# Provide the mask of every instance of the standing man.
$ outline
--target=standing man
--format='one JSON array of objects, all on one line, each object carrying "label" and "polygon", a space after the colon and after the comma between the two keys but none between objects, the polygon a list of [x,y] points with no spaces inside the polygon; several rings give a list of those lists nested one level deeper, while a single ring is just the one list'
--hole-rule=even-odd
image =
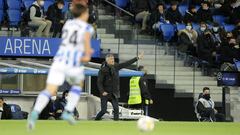
[{"label": "standing man", "polygon": [[11,109],[9,105],[8,105],[4,102],[4,98],[0,97],[0,120],[3,119],[1,120],[6,119],[11,119],[12,118]]},{"label": "standing man", "polygon": [[128,105],[132,105],[130,106],[135,107],[142,108],[144,111],[145,115],[148,115],[148,106],[149,104],[153,104],[153,100],[151,99],[151,95],[149,91],[148,86],[146,75],[147,75],[147,70],[144,69],[144,66],[139,66],[138,69],[138,71],[140,71],[144,72],[144,76],[140,77],[141,76],[133,76],[130,80],[130,89],[129,96]]},{"label": "standing man", "polygon": [[118,64],[114,62],[114,57],[112,54],[108,54],[105,58],[106,61],[102,64],[100,71],[99,69],[98,78],[98,83],[97,81],[99,92],[100,90],[101,106],[101,110],[97,115],[95,119],[96,120],[101,120],[102,116],[107,112],[107,103],[109,100],[112,104],[114,111],[114,120],[118,120],[119,118],[119,113],[118,98],[120,98],[119,81],[119,70],[123,68],[127,67],[140,59],[144,58],[143,57],[143,53],[142,52],[139,56],[132,59],[123,63]]}]

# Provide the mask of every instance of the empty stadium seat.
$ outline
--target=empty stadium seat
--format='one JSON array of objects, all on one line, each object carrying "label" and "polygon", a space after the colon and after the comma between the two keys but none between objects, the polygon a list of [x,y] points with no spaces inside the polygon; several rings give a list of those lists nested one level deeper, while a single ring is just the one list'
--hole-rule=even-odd
[{"label": "empty stadium seat", "polygon": [[20,10],[21,8],[21,1],[19,0],[7,0],[7,5],[9,10]]},{"label": "empty stadium seat", "polygon": [[192,24],[194,30],[198,30],[200,27],[200,25],[196,23],[192,23]]},{"label": "empty stadium seat", "polygon": [[8,17],[9,21],[9,26],[14,27],[18,27],[19,24],[21,20],[21,14],[20,10],[7,10]]},{"label": "empty stadium seat", "polygon": [[235,26],[236,25],[232,25],[229,24],[225,25],[224,26],[225,31],[230,32],[233,30],[234,30]]},{"label": "empty stadium seat", "polygon": [[221,15],[214,15],[213,18],[214,22],[216,22],[220,24],[221,25],[223,25],[225,23],[226,19],[227,18]]},{"label": "empty stadium seat", "polygon": [[184,24],[177,24],[176,27],[177,32],[178,31],[182,30],[186,28],[186,25]]},{"label": "empty stadium seat", "polygon": [[181,13],[181,14],[183,17],[188,9],[188,6],[186,5],[180,5],[178,8],[180,13]]},{"label": "empty stadium seat", "polygon": [[24,3],[24,7],[27,9],[33,4],[34,0],[26,0],[22,3]]},{"label": "empty stadium seat", "polygon": [[173,25],[171,24],[164,24],[160,25],[160,31],[161,31],[163,36],[163,40],[167,42],[171,40],[175,33],[175,29]]},{"label": "empty stadium seat", "polygon": [[123,8],[125,8],[129,2],[129,0],[115,0],[115,4],[120,7]]},{"label": "empty stadium seat", "polygon": [[64,12],[64,13],[68,11],[69,5],[70,2],[66,2],[65,0],[65,4],[63,10],[62,8],[62,12]]},{"label": "empty stadium seat", "polygon": [[4,0],[0,0],[0,10],[3,10],[4,9],[3,4],[4,6]]},{"label": "empty stadium seat", "polygon": [[47,11],[49,6],[53,4],[55,2],[49,1],[45,1],[44,4],[44,11]]},{"label": "empty stadium seat", "polygon": [[2,23],[4,15],[3,10],[0,10],[0,25]]}]

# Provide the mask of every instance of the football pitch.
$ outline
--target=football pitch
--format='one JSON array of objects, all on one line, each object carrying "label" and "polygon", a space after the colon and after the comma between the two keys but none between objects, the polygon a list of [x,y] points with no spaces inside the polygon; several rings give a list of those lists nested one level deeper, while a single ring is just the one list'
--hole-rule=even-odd
[{"label": "football pitch", "polygon": [[155,127],[154,131],[147,133],[140,132],[136,127],[136,121],[120,121],[116,122],[110,121],[80,121],[74,126],[69,125],[64,121],[38,121],[37,126],[36,124],[36,129],[30,132],[26,131],[26,121],[0,121],[0,135],[145,135],[143,134],[150,135],[240,135],[240,123],[210,123],[188,122],[159,122],[155,123]]}]

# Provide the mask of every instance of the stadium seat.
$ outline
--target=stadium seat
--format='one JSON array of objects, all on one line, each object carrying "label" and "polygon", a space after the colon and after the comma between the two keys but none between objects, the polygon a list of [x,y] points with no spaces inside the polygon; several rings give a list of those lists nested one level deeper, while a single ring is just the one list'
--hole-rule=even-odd
[{"label": "stadium seat", "polygon": [[23,112],[21,111],[21,107],[18,105],[14,104],[10,104],[11,111],[12,115],[12,119],[24,119]]},{"label": "stadium seat", "polygon": [[125,8],[129,2],[129,0],[115,0],[115,4],[120,7],[123,8]]},{"label": "stadium seat", "polygon": [[26,0],[22,3],[24,3],[24,7],[27,9],[29,9],[29,8],[33,3],[35,1],[31,0]]},{"label": "stadium seat", "polygon": [[3,20],[4,14],[3,10],[0,10],[0,24],[1,24]]},{"label": "stadium seat", "polygon": [[65,0],[65,4],[63,9],[62,10],[63,13],[67,12],[69,7],[69,3],[71,2],[66,2]]},{"label": "stadium seat", "polygon": [[183,17],[188,9],[188,6],[186,5],[180,5],[178,8],[180,13],[181,13],[181,14]]},{"label": "stadium seat", "polygon": [[0,0],[0,10],[3,10],[4,9],[3,4],[4,6],[4,0]]},{"label": "stadium seat", "polygon": [[225,23],[226,19],[227,18],[221,15],[216,15],[214,16],[213,17],[214,22],[216,22],[220,24],[221,25],[223,25]]},{"label": "stadium seat", "polygon": [[175,33],[175,29],[173,25],[171,24],[164,24],[160,25],[160,31],[161,31],[163,36],[163,40],[167,42],[171,40]]},{"label": "stadium seat", "polygon": [[233,25],[227,24],[229,25],[224,25],[224,27],[225,31],[230,32],[235,29],[235,25]]},{"label": "stadium seat", "polygon": [[194,30],[198,30],[200,27],[200,25],[196,23],[192,23],[192,24]]},{"label": "stadium seat", "polygon": [[49,1],[45,1],[44,4],[44,11],[47,11],[49,6],[53,4],[55,2]]},{"label": "stadium seat", "polygon": [[198,11],[201,7],[202,6],[196,5],[196,10]]},{"label": "stadium seat", "polygon": [[21,14],[20,10],[7,10],[8,17],[9,21],[9,26],[14,27],[18,27],[19,24],[21,20]]},{"label": "stadium seat", "polygon": [[176,27],[177,32],[178,31],[182,30],[186,28],[186,25],[184,24],[177,24]]},{"label": "stadium seat", "polygon": [[9,10],[20,10],[21,8],[21,1],[19,0],[7,0],[8,11]]}]

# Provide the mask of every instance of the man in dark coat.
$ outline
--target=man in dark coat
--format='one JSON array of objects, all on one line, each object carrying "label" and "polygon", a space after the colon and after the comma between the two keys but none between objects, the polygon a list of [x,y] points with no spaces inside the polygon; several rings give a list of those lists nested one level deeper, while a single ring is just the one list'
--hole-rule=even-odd
[{"label": "man in dark coat", "polygon": [[123,63],[118,64],[114,62],[114,57],[112,54],[108,54],[105,59],[107,60],[102,64],[100,71],[99,69],[98,78],[98,83],[97,81],[98,88],[100,92],[101,104],[101,110],[97,115],[95,119],[96,120],[101,120],[102,116],[107,112],[107,103],[109,100],[112,104],[114,111],[114,120],[118,120],[119,118],[119,113],[118,98],[120,98],[119,81],[119,70],[121,69],[129,66],[140,59],[144,58],[143,57],[143,53],[139,55],[139,56],[132,59]]},{"label": "man in dark coat", "polygon": [[202,6],[197,12],[198,23],[199,22],[201,22],[212,23],[213,21],[211,10],[209,8],[209,3],[205,1],[203,3],[202,1]]},{"label": "man in dark coat", "polygon": [[188,9],[188,11],[186,11],[186,13],[184,17],[184,23],[197,23],[198,19],[197,18],[197,11],[195,6],[194,5],[190,5]]},{"label": "man in dark coat", "polygon": [[63,15],[62,10],[64,6],[64,1],[62,0],[57,0],[55,3],[50,6],[49,7],[46,14],[47,16],[46,20],[47,19],[50,20],[52,23],[53,37],[57,37],[56,36],[59,32],[60,34],[63,26],[64,20],[64,13]]},{"label": "man in dark coat", "polygon": [[5,119],[11,119],[12,117],[11,110],[10,106],[5,103],[3,97],[0,97],[0,119],[4,120]]},{"label": "man in dark coat", "polygon": [[183,19],[181,14],[178,9],[178,3],[177,1],[173,1],[172,3],[171,1],[171,6],[166,12],[166,20],[168,20],[171,24],[182,23]]}]

